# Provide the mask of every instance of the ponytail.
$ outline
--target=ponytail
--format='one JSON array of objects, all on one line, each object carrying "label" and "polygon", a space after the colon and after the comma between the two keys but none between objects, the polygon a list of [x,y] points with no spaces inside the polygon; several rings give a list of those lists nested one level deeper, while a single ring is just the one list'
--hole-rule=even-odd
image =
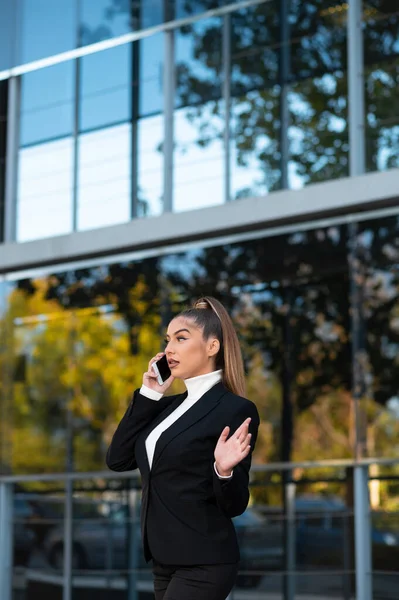
[{"label": "ponytail", "polygon": [[223,370],[223,374],[222,379],[225,386],[232,392],[245,398],[246,390],[244,368],[241,350],[238,338],[232,321],[228,313],[224,307],[219,301],[212,297],[207,296],[199,299],[194,303],[193,307],[182,312],[179,316],[191,319],[203,330],[203,336],[206,340],[211,336],[216,337],[220,343],[220,349],[216,357],[216,367]]}]

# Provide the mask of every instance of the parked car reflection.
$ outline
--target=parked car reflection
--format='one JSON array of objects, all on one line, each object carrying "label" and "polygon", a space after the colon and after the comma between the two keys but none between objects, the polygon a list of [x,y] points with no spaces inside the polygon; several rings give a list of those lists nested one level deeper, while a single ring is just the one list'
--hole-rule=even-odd
[{"label": "parked car reflection", "polygon": [[[298,567],[315,566],[342,568],[349,571],[353,562],[353,546],[354,526],[352,513],[341,499],[333,496],[326,497],[310,495],[298,498],[295,503],[296,515],[296,549],[297,563]],[[391,529],[392,521],[384,520],[378,517],[378,513],[374,512],[371,516],[371,524],[370,531],[373,565],[373,569],[392,570],[397,571],[399,560],[399,530]]]},{"label": "parked car reflection", "polygon": [[14,496],[13,511],[13,519],[14,523],[13,534],[14,536],[13,545],[14,565],[26,565],[36,544],[36,536],[34,532],[29,526],[30,521],[37,516],[33,507],[25,499]]},{"label": "parked car reflection", "polygon": [[[72,561],[74,570],[124,570],[128,568],[128,557],[131,557],[129,567],[147,571],[150,567],[145,561],[141,546],[140,527],[138,519],[131,524],[128,519],[126,507],[120,506],[105,517],[98,512],[95,519],[74,522]],[[240,545],[241,554],[240,573],[236,584],[241,587],[253,587],[259,583],[264,571],[281,568],[283,550],[280,526],[269,523],[267,519],[250,507],[243,514],[233,519]],[[63,569],[64,532],[62,528],[58,527],[50,531],[44,543],[44,547],[49,563],[56,569]]]}]

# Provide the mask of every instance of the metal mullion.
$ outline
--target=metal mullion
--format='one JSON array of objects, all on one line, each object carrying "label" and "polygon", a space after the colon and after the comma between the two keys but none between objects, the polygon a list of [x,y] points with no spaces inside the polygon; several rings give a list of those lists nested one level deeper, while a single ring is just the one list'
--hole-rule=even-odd
[{"label": "metal mullion", "polygon": [[72,600],[72,557],[73,535],[73,479],[69,479],[65,481],[64,517],[64,553],[63,560],[64,558],[63,567],[63,600]]},{"label": "metal mullion", "polygon": [[21,80],[17,77],[11,77],[8,83],[8,95],[6,147],[5,191],[4,222],[4,242],[12,242],[16,241],[17,222],[17,189],[19,158],[19,131],[20,109],[20,92]]},{"label": "metal mullion", "polygon": [[280,60],[279,68],[280,90],[280,155],[281,189],[288,189],[289,185],[288,174],[288,166],[290,153],[289,140],[289,130],[290,116],[288,99],[290,88],[290,36],[288,16],[289,14],[290,0],[280,0]]},{"label": "metal mullion", "polygon": [[224,200],[227,204],[231,199],[231,153],[230,149],[231,137],[231,14],[226,14],[223,18],[222,66],[223,80],[223,90],[224,112],[225,123],[224,134]]},{"label": "metal mullion", "polygon": [[140,41],[132,43],[132,57],[131,104],[131,116],[132,120],[131,139],[131,194],[130,217],[132,220],[138,216],[138,201],[139,187],[138,183],[139,165],[139,158],[138,153],[139,151],[138,136],[139,106],[140,80],[139,82],[140,68]]},{"label": "metal mullion", "polygon": [[164,160],[163,197],[163,212],[172,212],[173,208],[173,186],[174,164],[174,115],[175,93],[175,46],[174,31],[167,31],[165,34],[164,46],[165,50],[165,57],[163,79],[164,105],[164,133],[163,156]]},{"label": "metal mullion", "polygon": [[348,0],[348,6],[347,29],[347,52],[348,74],[348,118],[349,140],[349,175],[354,176],[363,174],[366,170],[365,147],[365,109],[364,64],[363,42],[362,19],[362,0]]},{"label": "metal mullion", "polygon": [[75,62],[75,92],[74,113],[73,136],[73,186],[72,209],[72,232],[76,232],[78,229],[78,208],[79,186],[79,121],[80,99],[80,77],[81,67],[80,63],[81,59],[79,57]]}]

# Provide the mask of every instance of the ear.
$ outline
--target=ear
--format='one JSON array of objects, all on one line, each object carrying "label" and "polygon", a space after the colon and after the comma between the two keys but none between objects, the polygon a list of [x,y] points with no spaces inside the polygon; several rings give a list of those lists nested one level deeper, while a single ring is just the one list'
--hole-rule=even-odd
[{"label": "ear", "polygon": [[220,343],[218,339],[216,338],[210,338],[208,341],[208,356],[211,357],[216,356],[220,349]]}]

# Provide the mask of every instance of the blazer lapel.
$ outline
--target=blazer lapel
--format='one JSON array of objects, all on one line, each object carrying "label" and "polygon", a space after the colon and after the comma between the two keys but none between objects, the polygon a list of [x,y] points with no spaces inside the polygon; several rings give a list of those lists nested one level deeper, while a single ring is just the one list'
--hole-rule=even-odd
[{"label": "blazer lapel", "polygon": [[[152,470],[153,470],[163,451],[168,444],[178,435],[196,423],[211,411],[218,403],[222,397],[227,391],[222,382],[219,382],[209,390],[191,407],[169,427],[162,433],[157,442],[153,459]],[[167,416],[163,412],[161,421]],[[178,407],[175,404],[174,408]]]},{"label": "blazer lapel", "polygon": [[[175,398],[168,407],[165,408],[141,433],[139,437],[140,442],[136,444],[136,449],[137,457],[141,463],[145,467],[145,471],[144,475],[148,475],[150,470],[147,453],[145,445],[145,441],[148,436],[155,427],[175,410],[183,401],[187,396],[187,391],[186,391]],[[158,440],[157,444],[160,442]]]}]

